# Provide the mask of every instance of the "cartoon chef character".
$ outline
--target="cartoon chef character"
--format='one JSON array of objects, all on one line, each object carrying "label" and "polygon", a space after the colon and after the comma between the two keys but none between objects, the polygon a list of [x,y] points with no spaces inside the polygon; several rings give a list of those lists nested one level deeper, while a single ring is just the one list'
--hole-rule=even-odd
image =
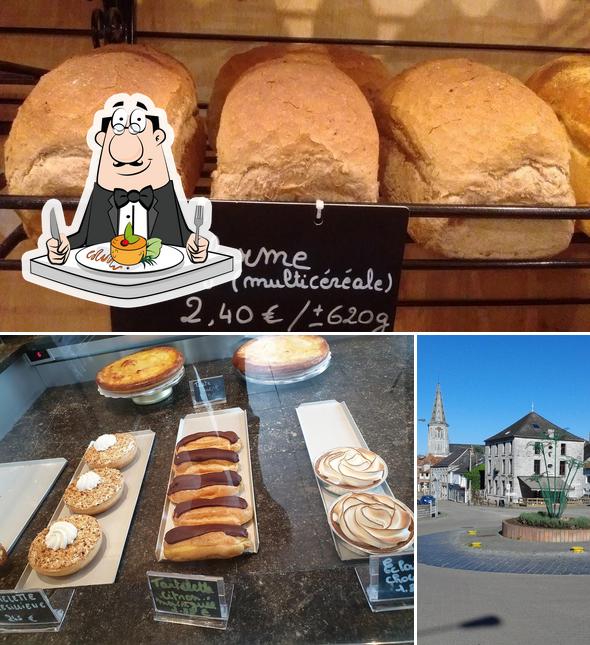
[{"label": "cartoon chef character", "polygon": [[171,150],[173,133],[167,122],[165,112],[155,108],[149,99],[141,95],[117,95],[108,100],[103,110],[98,111],[86,140],[93,151],[88,180],[72,227],[78,223],[78,212],[84,210],[77,231],[67,236],[62,233],[59,240],[50,237],[47,242],[48,260],[53,264],[65,264],[71,249],[110,241],[114,236],[124,234],[127,225],[131,223],[134,234],[147,238],[160,238],[163,244],[185,247],[191,262],[202,263],[207,259],[209,240],[203,235],[196,236],[188,227],[181,204],[187,203],[174,163]]}]

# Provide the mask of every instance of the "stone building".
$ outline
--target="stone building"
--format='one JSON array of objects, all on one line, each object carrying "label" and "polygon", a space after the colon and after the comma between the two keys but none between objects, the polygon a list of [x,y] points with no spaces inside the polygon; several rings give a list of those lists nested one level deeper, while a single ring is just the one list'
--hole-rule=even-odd
[{"label": "stone building", "polygon": [[[510,426],[485,440],[485,478],[487,499],[500,505],[526,498],[541,497],[540,484],[532,477],[535,475],[555,477],[558,486],[565,487],[565,476],[568,471],[567,458],[572,457],[583,462],[584,454],[584,440],[551,422],[535,412],[530,412]],[[551,435],[554,431],[558,433],[557,455],[551,454],[546,469],[541,451],[535,447],[535,442],[542,442],[553,447],[553,442],[546,439],[547,434]],[[569,498],[579,498],[584,494],[584,471],[580,468],[566,493]]]},{"label": "stone building", "polygon": [[483,461],[482,446],[451,444],[452,451],[449,455],[431,467],[431,493],[438,500],[442,499],[466,503],[470,501],[468,483],[464,475]]},{"label": "stone building", "polygon": [[439,456],[427,455],[425,456],[419,456],[417,460],[417,487],[418,497],[432,494],[431,489],[431,471],[433,467],[445,457]]}]

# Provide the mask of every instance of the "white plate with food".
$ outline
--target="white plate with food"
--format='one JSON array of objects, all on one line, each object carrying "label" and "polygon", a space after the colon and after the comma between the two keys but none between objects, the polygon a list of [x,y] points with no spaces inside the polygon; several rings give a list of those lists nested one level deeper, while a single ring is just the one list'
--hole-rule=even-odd
[{"label": "white plate with food", "polygon": [[[155,436],[154,432],[149,430],[117,434],[117,444],[124,444],[132,436],[136,446],[136,453],[131,463],[121,468],[124,485],[122,493],[108,510],[95,515],[80,515],[69,510],[64,497],[60,501],[47,527],[58,523],[55,539],[67,539],[67,523],[64,528],[60,523],[71,518],[82,537],[86,532],[91,538],[96,530],[96,521],[100,529],[100,538],[96,544],[96,552],[91,551],[83,556],[89,559],[88,563],[77,571],[75,566],[72,573],[65,575],[58,573],[51,575],[39,573],[28,563],[16,586],[16,589],[28,589],[70,587],[105,584],[110,584],[115,581],[148,462]],[[91,470],[83,458],[73,475],[70,486]],[[40,544],[47,531],[43,530],[33,541],[33,544]],[[92,470],[104,473],[99,466],[94,465]],[[90,446],[86,454],[89,458]],[[104,463],[105,468],[111,465]],[[108,454],[105,450],[101,454]],[[68,551],[64,551],[64,558]]]},{"label": "white plate with food", "polygon": [[107,242],[82,248],[76,252],[76,261],[84,267],[100,272],[121,275],[152,273],[170,270],[184,263],[184,254],[176,247],[162,245],[159,255],[155,259],[147,259],[139,254],[129,260],[132,261],[137,259],[137,263],[129,265],[122,264],[114,260],[111,253],[111,244]]},{"label": "white plate with food", "polygon": [[[156,548],[156,556],[159,561],[168,560],[198,561],[202,559],[234,557],[243,553],[257,553],[259,543],[246,411],[238,407],[217,411],[210,411],[188,415],[180,421]],[[223,464],[224,453],[229,460],[226,466],[221,465],[215,472],[197,473],[203,461],[198,456],[192,457],[188,453],[203,453],[209,451],[219,453],[211,456],[216,463]],[[216,441],[220,436],[227,445],[228,450],[216,448],[192,449],[193,446],[210,439]],[[212,544],[214,539],[202,538],[208,545],[200,544],[200,535],[189,535],[212,527],[216,527],[215,535],[220,537],[219,544]],[[186,459],[176,460],[181,451],[187,455]],[[216,504],[219,499],[223,500],[223,506]]]}]

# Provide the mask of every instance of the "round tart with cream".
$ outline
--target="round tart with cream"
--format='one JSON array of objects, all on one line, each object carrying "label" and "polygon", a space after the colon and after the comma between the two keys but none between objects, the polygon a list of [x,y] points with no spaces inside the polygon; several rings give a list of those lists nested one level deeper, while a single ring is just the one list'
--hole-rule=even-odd
[{"label": "round tart with cream", "polygon": [[337,494],[342,494],[353,491],[364,491],[369,490],[383,483],[387,476],[387,467],[384,461],[380,456],[366,448],[343,447],[330,450],[319,457],[314,464],[315,474],[328,490]]},{"label": "round tart with cream", "polygon": [[329,357],[330,351],[328,343],[321,336],[305,335],[287,335],[283,336],[265,336],[248,341],[236,350],[232,360],[234,367],[243,374],[255,378],[286,378],[300,374],[317,366]]},{"label": "round tart with cream", "polygon": [[140,351],[117,360],[101,369],[97,374],[96,381],[99,387],[108,392],[118,393],[128,393],[145,391],[165,383],[182,369],[184,364],[184,355],[173,347],[154,347]]},{"label": "round tart with cream", "polygon": [[413,543],[414,537],[414,517],[409,508],[398,500],[385,495],[366,493],[349,493],[341,497],[332,505],[329,515],[330,525],[335,534],[358,551],[371,554],[386,554],[405,549]]},{"label": "round tart with cream", "polygon": [[71,513],[94,515],[104,512],[113,506],[123,494],[124,482],[121,472],[113,468],[99,468],[84,473],[68,486],[64,493],[64,501]]},{"label": "round tart with cream", "polygon": [[103,467],[121,469],[131,463],[137,453],[138,448],[134,438],[130,433],[117,433],[113,434],[106,434],[100,435],[96,440],[91,441],[84,455],[84,459],[90,468],[94,469]]},{"label": "round tart with cream", "polygon": [[29,564],[38,574],[57,577],[72,574],[88,565],[97,554],[102,542],[103,534],[99,524],[95,518],[88,515],[71,515],[65,519],[56,521],[37,535],[30,546],[28,557]]}]

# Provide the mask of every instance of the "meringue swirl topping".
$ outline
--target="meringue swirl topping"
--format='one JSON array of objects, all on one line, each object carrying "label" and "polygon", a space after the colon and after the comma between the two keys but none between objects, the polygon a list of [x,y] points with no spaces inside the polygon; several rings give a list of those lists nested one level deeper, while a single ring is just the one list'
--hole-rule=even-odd
[{"label": "meringue swirl topping", "polygon": [[383,479],[385,472],[385,463],[381,457],[373,452],[364,448],[343,447],[331,450],[320,457],[316,462],[316,471],[319,477],[326,483],[356,489],[366,489],[374,486]]},{"label": "meringue swirl topping", "polygon": [[383,495],[364,493],[351,493],[340,497],[331,510],[331,519],[333,527],[339,535],[352,544],[370,552],[377,551],[395,551],[405,546],[413,539],[414,525],[413,513],[403,504],[396,499]]},{"label": "meringue swirl topping", "polygon": [[53,550],[64,549],[68,546],[73,543],[77,536],[78,530],[75,525],[67,521],[58,521],[51,525],[45,539],[45,543],[48,548]]}]

